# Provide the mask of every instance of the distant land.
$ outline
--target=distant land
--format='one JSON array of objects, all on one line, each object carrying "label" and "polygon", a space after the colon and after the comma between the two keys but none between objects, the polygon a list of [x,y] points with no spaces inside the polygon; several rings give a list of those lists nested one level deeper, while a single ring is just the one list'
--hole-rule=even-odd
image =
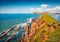
[{"label": "distant land", "polygon": [[56,12],[57,13],[51,12],[35,12],[32,14],[40,14],[44,13],[51,14],[59,14],[60,16],[60,13]]}]

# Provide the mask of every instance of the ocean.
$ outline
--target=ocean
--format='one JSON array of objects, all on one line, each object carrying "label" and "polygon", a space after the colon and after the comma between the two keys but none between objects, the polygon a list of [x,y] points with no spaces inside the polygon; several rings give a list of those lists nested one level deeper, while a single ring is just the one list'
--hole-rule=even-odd
[{"label": "ocean", "polygon": [[[14,25],[27,22],[29,20],[27,19],[34,18],[38,18],[42,15],[40,14],[0,14],[0,34],[8,29]],[[56,14],[51,14],[52,17],[56,19],[56,20],[60,22],[60,15]],[[16,37],[20,37],[18,36],[21,35],[23,31],[23,29],[19,30],[19,35],[18,33]],[[7,36],[3,38],[5,39],[0,40],[0,42],[4,42],[4,40],[6,40],[10,35]],[[15,37],[15,39],[16,39],[16,38]]]},{"label": "ocean", "polygon": [[[30,18],[36,18],[40,17],[40,14],[0,14],[0,34],[5,31],[7,30],[14,25],[27,22]],[[19,38],[22,33],[23,31],[22,27],[19,31],[19,32],[15,37],[14,39],[16,39],[18,36]],[[11,34],[10,32],[10,35],[5,36],[1,41],[0,39],[0,42],[4,42],[14,31],[13,30]],[[12,38],[12,40],[13,40],[13,39]]]},{"label": "ocean", "polygon": [[37,18],[41,15],[37,14],[39,15],[35,14],[0,14],[0,33],[8,29],[8,28],[13,26],[13,25],[26,22],[29,18],[34,18],[32,17]]}]

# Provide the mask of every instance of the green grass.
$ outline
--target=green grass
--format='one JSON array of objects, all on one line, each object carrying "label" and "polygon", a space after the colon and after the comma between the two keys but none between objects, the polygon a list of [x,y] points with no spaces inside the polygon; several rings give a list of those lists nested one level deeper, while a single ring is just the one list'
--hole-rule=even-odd
[{"label": "green grass", "polygon": [[[54,19],[54,18],[50,16],[45,14],[44,18],[45,17],[44,19],[47,24],[49,24],[55,22],[56,24],[57,28],[58,27],[55,31],[55,32],[49,35],[49,40],[45,41],[48,42],[57,42],[57,40],[60,40],[60,30],[58,26],[57,27],[58,22],[58,21]],[[36,38],[34,42],[41,42],[41,40],[37,39],[41,37],[41,34],[38,34],[42,32],[41,31],[46,31],[43,29],[47,28],[47,25],[45,25],[43,26],[34,34],[30,37],[30,42],[32,42],[32,41],[34,37],[35,34],[36,36]],[[47,32],[43,32],[45,33]],[[42,19],[42,21],[43,21],[43,20]]]},{"label": "green grass", "polygon": [[50,41],[57,42],[59,39],[60,41],[60,29],[56,29],[55,32],[49,35],[49,40],[46,41]]},{"label": "green grass", "polygon": [[45,15],[45,22],[50,23],[54,22],[58,23],[59,22],[52,17],[48,15]]}]

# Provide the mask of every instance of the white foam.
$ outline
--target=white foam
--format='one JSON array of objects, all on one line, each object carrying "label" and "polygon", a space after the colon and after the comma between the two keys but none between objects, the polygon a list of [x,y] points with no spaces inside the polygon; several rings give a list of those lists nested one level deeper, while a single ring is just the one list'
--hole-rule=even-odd
[{"label": "white foam", "polygon": [[10,35],[10,33],[7,33],[7,35]]},{"label": "white foam", "polygon": [[[34,17],[31,18],[26,21],[28,22],[17,24],[15,25],[18,27],[20,26],[23,27],[28,23],[31,23]],[[15,29],[17,29],[16,27]]]},{"label": "white foam", "polygon": [[34,17],[33,17],[27,20],[29,21],[26,22],[31,23]]},{"label": "white foam", "polygon": [[23,27],[28,23],[21,23],[20,25]]}]

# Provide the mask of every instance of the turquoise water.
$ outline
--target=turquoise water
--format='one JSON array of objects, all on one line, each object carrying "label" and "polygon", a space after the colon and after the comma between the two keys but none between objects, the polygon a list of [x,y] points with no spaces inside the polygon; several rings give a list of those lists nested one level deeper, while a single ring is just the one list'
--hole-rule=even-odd
[{"label": "turquoise water", "polygon": [[[11,27],[14,25],[27,22],[28,20],[29,19],[35,17],[33,18],[37,18],[41,15],[37,14],[39,15],[35,14],[0,14],[0,33],[2,33],[4,31],[8,30],[10,26]],[[21,37],[22,31],[23,33],[23,28],[22,28],[18,31],[18,35],[17,33],[16,35],[13,39],[12,37],[12,40],[9,41],[12,41],[16,42],[16,39]],[[0,41],[0,42],[4,42],[6,39],[7,41],[7,39],[14,31],[14,30],[10,33],[11,34],[6,36],[1,40]]]},{"label": "turquoise water", "polygon": [[[28,19],[32,18],[34,18],[32,17],[37,18],[41,16],[41,14],[0,14],[0,33],[2,33],[2,32],[7,30],[7,28],[8,30],[10,26],[11,27],[16,24],[24,23],[28,21]],[[22,35],[23,29],[22,27],[19,31],[18,35],[17,33],[16,36],[11,40],[15,42],[16,40],[15,39],[19,37],[20,37],[21,33]],[[56,20],[60,22],[60,15],[56,14],[51,14],[52,17],[56,19]],[[1,41],[0,39],[0,42],[4,42],[10,35],[5,36]],[[11,35],[13,32],[12,30],[12,32]]]},{"label": "turquoise water", "polygon": [[[37,18],[41,15],[37,14],[0,14],[0,33],[8,29],[8,28],[13,26],[13,25],[26,22],[28,19],[33,17],[36,18]],[[56,14],[51,14],[52,17],[56,19],[56,20],[60,22],[60,15]]]},{"label": "turquoise water", "polygon": [[8,28],[13,26],[13,25],[26,22],[28,19],[33,17],[36,18],[37,18],[41,15],[31,14],[0,14],[0,33],[8,29]]}]

